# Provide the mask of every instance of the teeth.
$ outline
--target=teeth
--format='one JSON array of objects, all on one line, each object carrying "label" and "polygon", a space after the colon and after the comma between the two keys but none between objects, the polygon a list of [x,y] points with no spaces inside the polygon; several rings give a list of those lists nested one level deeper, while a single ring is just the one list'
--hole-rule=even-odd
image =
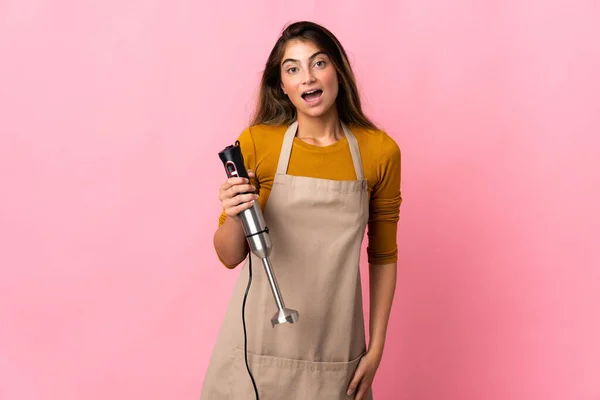
[{"label": "teeth", "polygon": [[306,96],[306,94],[310,94],[314,93],[318,91],[318,89],[310,91],[304,93]]}]

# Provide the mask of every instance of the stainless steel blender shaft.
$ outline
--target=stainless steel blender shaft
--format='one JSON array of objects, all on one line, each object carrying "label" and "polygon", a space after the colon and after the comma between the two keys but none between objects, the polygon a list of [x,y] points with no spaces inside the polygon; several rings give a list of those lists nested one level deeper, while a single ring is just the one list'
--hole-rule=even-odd
[{"label": "stainless steel blender shaft", "polygon": [[297,321],[299,316],[297,311],[286,307],[270,262],[270,255],[272,247],[272,243],[260,207],[256,201],[253,206],[240,214],[243,228],[250,248],[253,254],[261,259],[278,309],[271,321],[272,326],[283,323],[293,323]]}]

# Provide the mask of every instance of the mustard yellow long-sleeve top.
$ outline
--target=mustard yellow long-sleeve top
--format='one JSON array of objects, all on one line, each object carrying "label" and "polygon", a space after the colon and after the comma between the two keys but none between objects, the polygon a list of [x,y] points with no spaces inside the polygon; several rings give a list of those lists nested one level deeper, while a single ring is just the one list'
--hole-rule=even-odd
[{"label": "mustard yellow long-sleeve top", "polygon": [[[396,237],[401,199],[400,185],[401,171],[401,152],[396,142],[383,131],[349,126],[356,138],[359,146],[365,177],[368,182],[369,204],[368,239],[367,250],[368,262],[372,264],[386,264],[396,262],[398,253]],[[269,195],[272,189],[284,136],[288,126],[278,126],[256,125],[248,128],[242,132],[238,139],[246,168],[255,172],[257,178],[252,182],[258,189],[260,195],[258,201],[263,210],[267,204]],[[355,180],[356,176],[347,139],[344,137],[332,145],[324,146],[311,145],[295,137],[287,173],[291,175],[336,180]],[[227,215],[223,212],[219,219],[219,226],[224,223]]]}]

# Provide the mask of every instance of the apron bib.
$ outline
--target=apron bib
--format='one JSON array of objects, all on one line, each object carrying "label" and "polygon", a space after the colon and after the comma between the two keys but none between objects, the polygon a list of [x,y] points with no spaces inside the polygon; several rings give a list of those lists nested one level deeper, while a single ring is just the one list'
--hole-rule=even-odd
[{"label": "apron bib", "polygon": [[[367,182],[364,176],[358,144],[350,130],[342,124],[350,148],[357,180],[341,181],[287,175],[287,169],[298,125],[296,120],[289,127],[285,134],[273,187],[263,214],[274,246],[270,258],[286,305],[299,311],[299,319],[296,323],[271,326],[270,319],[276,309],[272,293],[260,259],[252,254],[253,278],[246,305],[246,318],[248,362],[262,400],[347,400],[346,391],[361,358],[366,351],[361,282],[359,268],[361,247],[369,216]],[[203,384],[201,400],[255,400],[255,394],[245,363],[241,307],[248,280],[248,261],[246,261],[238,279],[223,322]],[[366,399],[373,400],[370,390]]]}]

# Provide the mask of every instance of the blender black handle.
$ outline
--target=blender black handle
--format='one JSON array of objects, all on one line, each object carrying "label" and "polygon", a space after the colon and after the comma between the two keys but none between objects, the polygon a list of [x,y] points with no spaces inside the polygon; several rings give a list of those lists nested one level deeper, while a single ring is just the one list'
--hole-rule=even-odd
[{"label": "blender black handle", "polygon": [[240,146],[239,145],[239,141],[236,141],[234,145],[227,146],[225,149],[219,152],[219,156],[223,164],[228,177],[230,178],[235,177],[240,177],[244,178],[249,179],[246,169],[244,165],[244,161]]}]

